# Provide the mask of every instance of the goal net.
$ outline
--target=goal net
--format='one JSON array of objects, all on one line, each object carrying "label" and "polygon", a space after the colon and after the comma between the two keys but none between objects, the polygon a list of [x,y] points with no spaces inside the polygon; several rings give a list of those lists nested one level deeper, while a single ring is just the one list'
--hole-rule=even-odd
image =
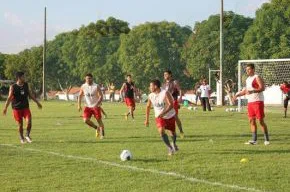
[{"label": "goal net", "polygon": [[[286,81],[290,82],[290,59],[270,59],[266,60],[240,60],[238,64],[238,91],[242,90],[246,85],[246,77],[247,79],[246,68],[247,64],[255,64],[255,73],[262,77],[264,81],[265,85],[264,97],[265,101],[264,101],[266,105],[281,105],[283,102],[283,95],[279,85]],[[238,99],[238,108],[240,112],[243,107],[247,105],[247,100],[245,96]]]}]

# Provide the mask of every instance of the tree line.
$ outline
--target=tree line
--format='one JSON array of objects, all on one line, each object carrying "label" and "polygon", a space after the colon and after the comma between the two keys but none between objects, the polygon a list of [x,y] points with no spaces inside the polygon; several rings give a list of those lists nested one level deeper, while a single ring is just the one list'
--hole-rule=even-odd
[{"label": "tree line", "polygon": [[[93,74],[97,83],[105,83],[114,82],[117,86],[121,85],[126,74],[131,74],[137,86],[143,91],[148,92],[148,82],[153,78],[162,78],[163,71],[168,69],[172,70],[175,78],[179,80],[183,88],[192,89],[195,83],[201,78],[208,78],[208,69],[219,69],[219,15],[211,15],[208,19],[194,24],[193,29],[189,26],[181,26],[174,22],[149,22],[130,28],[128,22],[111,17],[106,20],[99,20],[69,32],[59,34],[52,40],[47,42],[47,54],[46,73],[48,90],[57,90],[80,85],[83,81],[84,75],[89,72]],[[254,19],[230,11],[224,13],[224,49],[223,78],[237,80],[237,64],[239,59],[261,59],[290,57],[290,0],[272,0],[271,2],[263,4],[261,8],[256,11],[256,15]],[[25,72],[26,77],[34,91],[41,93],[42,76],[43,46],[26,49],[17,54],[0,54],[0,79],[13,79],[16,71],[21,70]]]}]

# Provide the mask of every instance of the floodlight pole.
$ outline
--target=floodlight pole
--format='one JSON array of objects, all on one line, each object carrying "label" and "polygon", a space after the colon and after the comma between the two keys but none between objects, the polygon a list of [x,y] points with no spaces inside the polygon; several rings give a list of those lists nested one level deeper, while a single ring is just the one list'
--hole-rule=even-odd
[{"label": "floodlight pole", "polygon": [[223,0],[221,0],[221,8],[220,12],[221,10],[220,17],[220,85],[219,83],[220,87],[220,91],[219,95],[220,93],[219,101],[217,101],[217,103],[219,106],[223,106],[223,99],[224,101],[223,94],[223,67],[222,69],[223,63],[223,11],[224,13],[223,8]]},{"label": "floodlight pole", "polygon": [[44,101],[47,100],[46,89],[46,77],[45,79],[46,73],[45,74],[46,70],[46,8],[45,6],[44,13],[44,37],[43,52],[43,80],[42,84],[43,82],[42,86],[43,98]]}]

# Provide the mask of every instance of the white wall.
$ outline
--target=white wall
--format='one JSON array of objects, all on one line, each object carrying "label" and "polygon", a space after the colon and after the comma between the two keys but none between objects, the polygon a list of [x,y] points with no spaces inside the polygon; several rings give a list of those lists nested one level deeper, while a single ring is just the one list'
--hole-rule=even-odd
[{"label": "white wall", "polygon": [[264,103],[267,104],[282,104],[283,102],[283,94],[281,90],[280,91],[280,86],[276,85],[272,85],[274,86],[268,87],[266,88],[264,92],[264,100],[265,98]]}]

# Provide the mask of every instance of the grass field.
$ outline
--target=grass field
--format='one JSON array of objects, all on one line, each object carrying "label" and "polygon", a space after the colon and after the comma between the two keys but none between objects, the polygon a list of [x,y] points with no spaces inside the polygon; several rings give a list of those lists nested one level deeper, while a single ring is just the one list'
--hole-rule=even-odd
[{"label": "grass field", "polygon": [[[17,129],[10,110],[8,116],[0,118],[0,191],[139,191],[200,191],[204,192],[231,191],[290,191],[290,118],[286,119],[282,118],[281,109],[266,108],[266,119],[270,132],[271,145],[263,146],[263,137],[259,129],[259,144],[254,147],[242,144],[250,138],[249,127],[245,113],[235,113],[225,112],[224,108],[216,108],[214,112],[191,111],[185,108],[181,108],[180,115],[184,128],[186,137],[178,140],[180,151],[172,157],[168,157],[166,148],[159,138],[152,115],[149,128],[144,127],[145,105],[137,105],[136,121],[125,121],[123,115],[126,111],[124,104],[114,104],[104,103],[103,107],[108,114],[108,118],[104,120],[106,131],[106,138],[102,140],[96,140],[94,131],[84,124],[77,109],[76,104],[67,102],[45,102],[41,111],[31,102],[31,108],[33,116],[33,128],[31,136],[34,143],[21,145],[18,139]],[[120,162],[119,155],[122,149],[129,149],[133,154],[133,161]],[[246,164],[239,161],[245,157],[249,160]]]}]

